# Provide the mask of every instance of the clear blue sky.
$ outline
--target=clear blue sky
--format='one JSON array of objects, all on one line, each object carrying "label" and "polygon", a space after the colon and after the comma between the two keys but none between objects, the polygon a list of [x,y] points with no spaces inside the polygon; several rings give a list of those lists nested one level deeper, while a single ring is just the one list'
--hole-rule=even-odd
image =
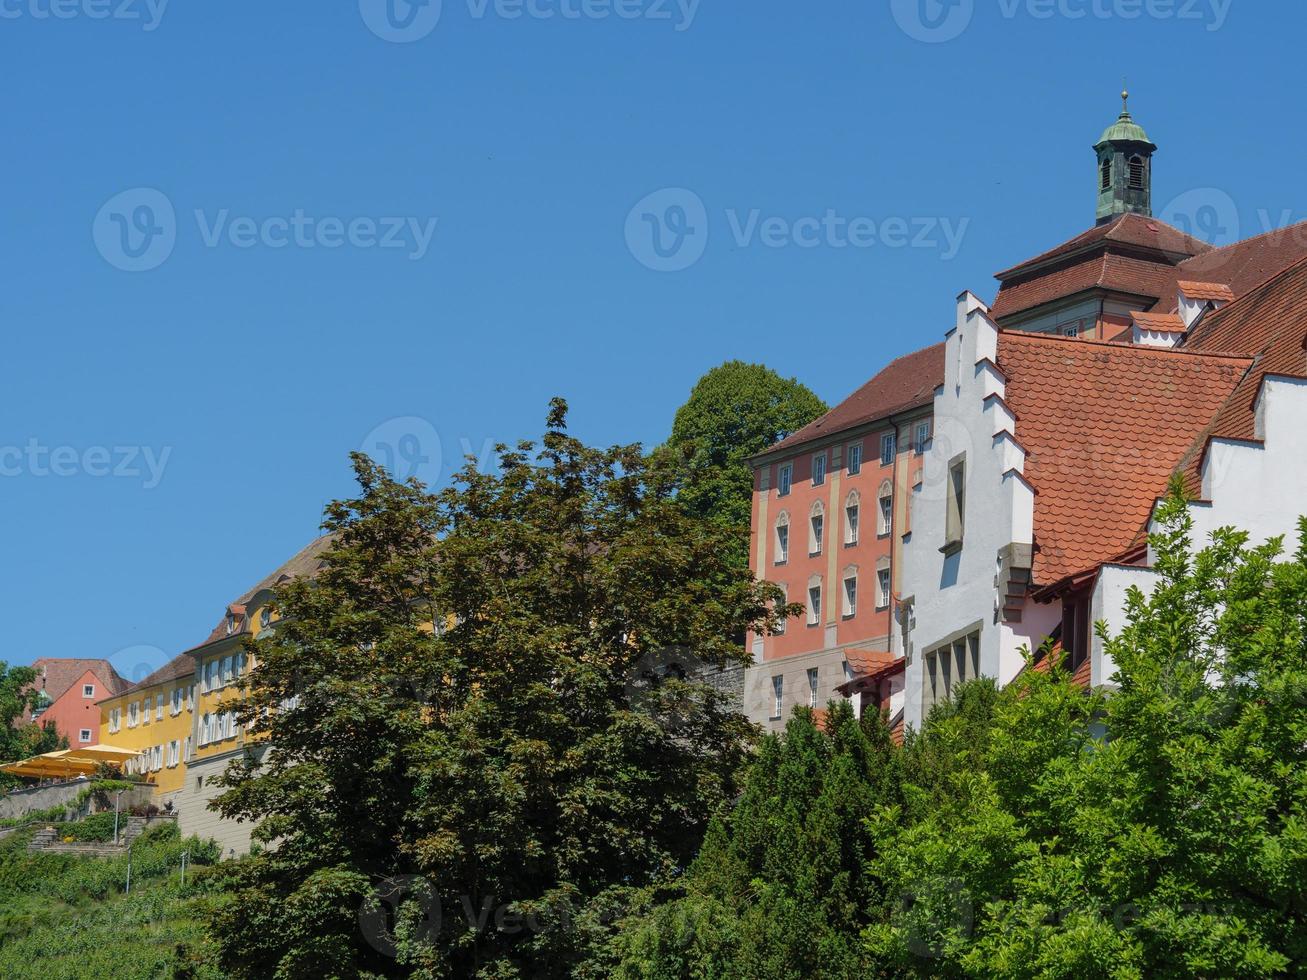
[{"label": "clear blue sky", "polygon": [[[6,150],[0,305],[5,339],[2,432],[4,659],[114,655],[127,672],[202,640],[228,602],[315,535],[323,502],[352,491],[346,453],[372,439],[429,457],[445,476],[468,446],[537,435],[551,395],[570,400],[574,430],[592,442],[660,441],[697,376],[727,358],[763,361],[836,402],[892,357],[941,338],[961,288],[993,297],[993,272],[1086,228],[1094,218],[1092,142],[1120,109],[1116,94],[1128,74],[1134,113],[1157,143],[1155,206],[1198,188],[1197,203],[1256,232],[1262,210],[1307,218],[1300,120],[1302,7],[1222,0],[952,0],[780,3],[669,0],[538,0],[530,6],[468,0],[386,11],[383,2],[185,2],[73,0],[0,0]],[[923,219],[946,219],[961,242],[922,227]],[[387,217],[407,221],[384,249]],[[928,246],[906,247],[897,218]]]}]

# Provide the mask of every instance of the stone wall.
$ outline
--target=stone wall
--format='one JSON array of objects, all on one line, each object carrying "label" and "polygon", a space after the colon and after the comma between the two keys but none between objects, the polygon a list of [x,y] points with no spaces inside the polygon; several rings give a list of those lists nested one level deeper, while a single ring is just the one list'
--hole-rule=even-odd
[{"label": "stone wall", "polygon": [[[88,780],[77,780],[19,790],[0,796],[0,819],[21,819],[32,813],[44,811],[60,805],[67,805],[69,809],[68,816],[75,816],[74,802],[92,783]],[[150,803],[153,791],[149,785],[142,785],[123,792],[120,806],[124,811],[134,805]],[[90,801],[81,807],[81,813],[90,813]]]}]

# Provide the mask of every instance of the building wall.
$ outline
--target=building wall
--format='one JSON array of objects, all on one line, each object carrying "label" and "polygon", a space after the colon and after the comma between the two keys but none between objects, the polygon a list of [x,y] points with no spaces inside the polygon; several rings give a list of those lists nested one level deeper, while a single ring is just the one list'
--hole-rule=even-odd
[{"label": "building wall", "polygon": [[[926,709],[925,655],[943,645],[979,632],[978,673],[1007,684],[1025,664],[1022,647],[1037,647],[1061,619],[1061,607],[1024,602],[1019,622],[1004,615],[1006,589],[1002,579],[1005,558],[1028,566],[1033,544],[1034,492],[1022,475],[1026,456],[1018,441],[1017,421],[1002,399],[1006,382],[996,365],[998,332],[982,302],[968,292],[959,297],[956,326],[946,339],[946,377],[934,403],[935,434],[910,499],[909,529],[903,541],[901,637],[900,647],[906,658],[904,701],[905,724],[919,729]],[[965,462],[964,531],[960,548],[945,550],[950,467],[960,459]]]},{"label": "building wall", "polygon": [[[70,748],[84,747],[98,743],[100,731],[100,715],[97,701],[105,696],[109,689],[105,682],[93,671],[87,669],[74,684],[41,713],[38,719],[39,723],[53,722],[60,734],[66,736]],[[91,685],[94,690],[90,696],[83,694],[85,685]],[[81,736],[84,730],[89,731],[90,739],[85,741]]]},{"label": "building wall", "polygon": [[[194,834],[203,839],[213,839],[221,846],[224,857],[239,856],[250,852],[252,823],[226,819],[209,807],[209,803],[224,791],[211,783],[212,778],[220,775],[232,761],[241,757],[245,750],[240,748],[210,754],[189,764],[185,786],[172,796],[182,834],[188,836]],[[256,756],[261,758],[262,748],[255,748]]]},{"label": "building wall", "polygon": [[[162,759],[160,766],[131,772],[155,787],[156,796],[163,796],[181,787],[185,774],[185,748],[192,731],[193,708],[188,706],[187,693],[190,683],[189,675],[178,679],[164,681],[145,687],[138,688],[100,702],[100,741],[106,744],[143,753],[158,748]],[[173,710],[173,690],[182,690],[179,712]],[[170,744],[177,742],[177,762],[171,762],[169,755]],[[133,704],[139,705],[136,724],[131,723],[131,708]],[[120,712],[117,730],[113,729],[112,721],[115,708]],[[159,701],[162,697],[162,718],[159,717]]]}]

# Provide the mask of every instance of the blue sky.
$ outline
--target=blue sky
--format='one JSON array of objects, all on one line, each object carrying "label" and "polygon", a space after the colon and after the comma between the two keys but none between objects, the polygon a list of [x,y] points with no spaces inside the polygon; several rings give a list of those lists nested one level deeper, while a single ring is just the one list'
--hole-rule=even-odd
[{"label": "blue sky", "polygon": [[1217,238],[1307,216],[1299,113],[1284,96],[1298,91],[1303,9],[1233,0],[890,0],[798,4],[761,0],[451,0],[412,9],[403,0],[164,2],[160,0],[0,0],[0,41],[7,147],[0,242],[0,315],[6,338],[0,440],[5,527],[2,590],[11,663],[47,656],[111,656],[129,674],[202,640],[228,602],[315,535],[324,501],[351,492],[347,453],[367,444],[443,480],[466,450],[538,434],[550,396],[568,397],[575,431],[593,442],[660,441],[697,376],[729,357],[763,361],[835,402],[895,356],[939,339],[961,288],[993,297],[992,273],[1088,227],[1094,218],[1092,142],[1120,109],[1116,94],[1128,75],[1134,113],[1157,143],[1155,207],[1182,211]]}]

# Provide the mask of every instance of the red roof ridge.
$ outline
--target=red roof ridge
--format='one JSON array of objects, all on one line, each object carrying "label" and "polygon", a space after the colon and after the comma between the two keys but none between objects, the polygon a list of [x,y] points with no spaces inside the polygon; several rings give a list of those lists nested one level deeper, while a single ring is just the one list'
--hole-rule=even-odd
[{"label": "red roof ridge", "polygon": [[1178,347],[1158,347],[1124,342],[1071,337],[1048,333],[1025,331],[1014,329],[1000,328],[1000,333],[1005,337],[1020,338],[1024,340],[1042,340],[1050,342],[1104,347],[1116,350],[1129,350],[1136,351],[1143,355],[1180,355],[1232,360],[1251,360],[1251,355],[1237,352],[1220,352]]},{"label": "red roof ridge", "polygon": [[1214,326],[1223,322],[1235,313],[1242,312],[1243,308],[1253,302],[1253,297],[1259,296],[1283,279],[1307,266],[1307,255],[1304,256],[1277,271],[1252,288],[1240,295],[1232,302],[1218,310],[1213,311],[1205,317],[1202,326],[1206,329],[1198,331],[1199,337],[1211,332]]}]

